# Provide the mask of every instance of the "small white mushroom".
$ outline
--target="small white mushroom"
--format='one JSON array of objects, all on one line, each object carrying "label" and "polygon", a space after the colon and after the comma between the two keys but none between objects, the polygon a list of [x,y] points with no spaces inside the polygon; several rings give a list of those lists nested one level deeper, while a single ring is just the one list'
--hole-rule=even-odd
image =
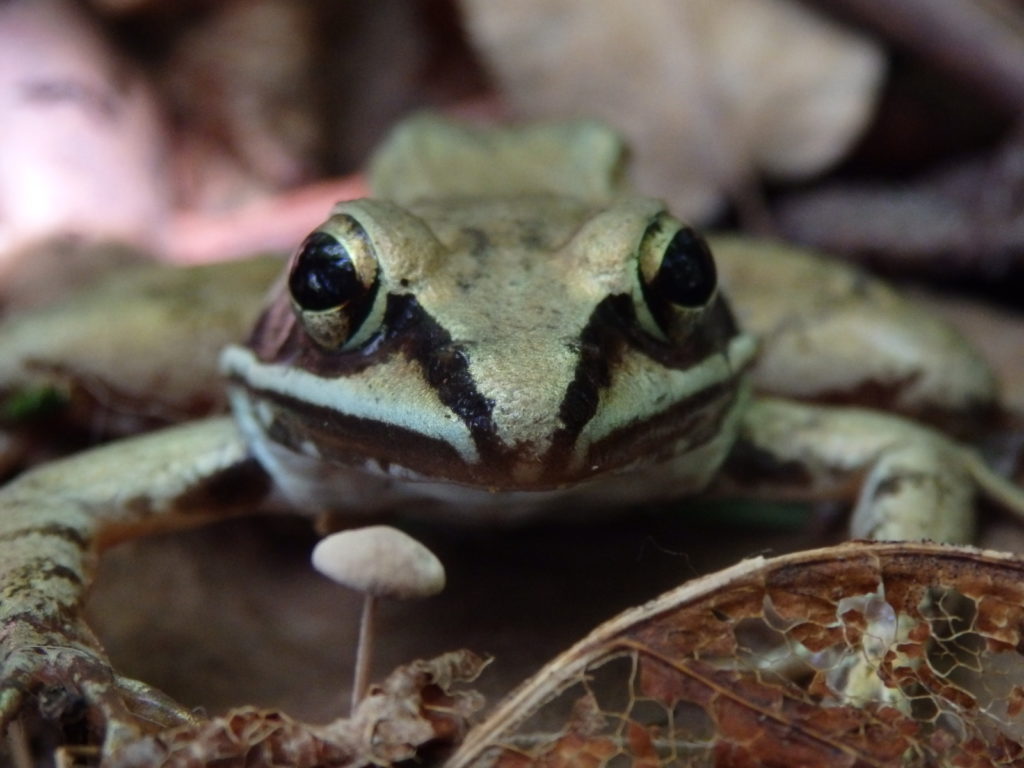
[{"label": "small white mushroom", "polygon": [[389,526],[373,526],[336,533],[321,539],[312,552],[312,564],[317,570],[331,579],[364,595],[352,691],[352,710],[363,697],[368,686],[373,650],[374,628],[377,598],[386,597],[409,599],[428,597],[441,592],[445,585],[445,571],[439,559],[423,545],[403,532]]}]

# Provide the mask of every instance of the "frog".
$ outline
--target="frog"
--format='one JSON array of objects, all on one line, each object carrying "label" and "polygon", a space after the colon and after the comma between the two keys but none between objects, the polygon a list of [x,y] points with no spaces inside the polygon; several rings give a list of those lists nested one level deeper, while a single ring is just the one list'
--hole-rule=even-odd
[{"label": "frog", "polygon": [[[1024,513],[1024,491],[989,468],[973,448],[922,420],[937,414],[971,424],[995,406],[996,382],[982,359],[955,332],[862,271],[781,246],[729,236],[705,238],[655,200],[632,192],[624,178],[626,146],[612,129],[587,121],[508,127],[466,125],[421,115],[397,126],[370,162],[373,196],[339,203],[298,247],[268,295],[245,342],[227,343],[218,364],[231,410],[112,442],[32,468],[0,488],[0,720],[6,725],[34,700],[45,697],[50,717],[85,709],[101,731],[104,756],[145,732],[194,722],[197,715],[151,686],[116,673],[80,611],[101,551],[129,538],[283,506],[319,520],[339,518],[351,525],[399,510],[446,524],[522,524],[535,516],[561,515],[584,525],[590,516],[717,491],[841,500],[851,506],[851,537],[970,541],[976,500],[984,497],[1014,513]],[[208,316],[199,302],[147,292],[143,304],[167,304],[153,327],[170,335],[174,315],[196,316],[175,343],[150,344],[154,354],[191,341],[208,317],[238,325],[245,312],[224,313],[213,289]],[[0,348],[0,369],[9,378],[70,367],[42,364],[38,317],[33,325],[9,325]],[[100,289],[102,314],[124,333],[141,325],[110,307],[111,296]],[[218,266],[216,285],[237,299],[251,289]],[[47,327],[89,333],[66,308]],[[183,282],[208,286],[195,270]],[[866,392],[874,408],[850,402]],[[183,379],[207,381],[208,370]]]}]

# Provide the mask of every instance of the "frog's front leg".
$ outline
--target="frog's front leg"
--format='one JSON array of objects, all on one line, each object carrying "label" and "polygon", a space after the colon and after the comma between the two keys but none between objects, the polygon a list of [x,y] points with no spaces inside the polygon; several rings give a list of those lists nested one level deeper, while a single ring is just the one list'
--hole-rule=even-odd
[{"label": "frog's front leg", "polygon": [[164,695],[140,683],[117,676],[81,615],[82,602],[99,550],[114,542],[153,531],[205,522],[212,515],[253,508],[269,487],[266,476],[251,458],[231,419],[218,418],[122,441],[43,466],[18,478],[0,491],[0,724],[6,724],[34,696],[47,716],[58,717],[85,705],[88,715],[106,726],[105,746],[109,749],[148,723],[162,728],[191,718],[188,712]]},{"label": "frog's front leg", "polygon": [[856,497],[850,527],[852,537],[892,540],[930,539],[949,542],[970,542],[974,530],[974,499],[980,494],[1019,514],[1024,514],[1024,491],[992,472],[972,450],[933,430],[896,416],[860,408],[815,406],[771,398],[755,399],[743,420],[736,449],[725,468],[728,483],[765,480],[770,486],[783,482],[782,493],[820,499]]}]

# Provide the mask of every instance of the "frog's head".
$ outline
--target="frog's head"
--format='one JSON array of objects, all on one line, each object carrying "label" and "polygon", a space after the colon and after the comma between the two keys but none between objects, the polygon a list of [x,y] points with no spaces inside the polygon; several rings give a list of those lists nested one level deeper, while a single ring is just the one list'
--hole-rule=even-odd
[{"label": "frog's head", "polygon": [[634,197],[599,205],[561,196],[526,196],[473,202],[451,201],[400,206],[374,199],[343,203],[300,246],[246,348],[231,348],[224,357],[243,425],[273,442],[327,462],[414,480],[451,482],[488,489],[538,490],[566,486],[643,463],[677,461],[719,439],[738,403],[740,375],[750,358],[753,343],[738,330],[716,283],[715,265],[707,245],[694,231],[671,218],[656,201]]}]

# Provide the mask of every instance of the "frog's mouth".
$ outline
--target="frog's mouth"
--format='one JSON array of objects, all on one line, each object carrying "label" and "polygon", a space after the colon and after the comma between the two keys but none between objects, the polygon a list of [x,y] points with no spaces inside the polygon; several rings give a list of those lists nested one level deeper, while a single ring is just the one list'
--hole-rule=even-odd
[{"label": "frog's mouth", "polygon": [[[718,352],[684,371],[672,371],[644,361],[643,355],[618,361],[624,377],[636,375],[664,395],[659,402],[643,402],[631,415],[616,401],[613,387],[603,410],[576,429],[554,429],[542,444],[505,443],[492,432],[476,434],[455,413],[445,413],[406,368],[413,364],[398,355],[362,378],[342,379],[331,392],[331,402],[318,401],[313,389],[317,382],[312,375],[259,361],[249,350],[234,346],[225,354],[224,366],[232,382],[232,403],[251,441],[262,440],[330,466],[411,482],[447,483],[493,491],[547,491],[581,484],[601,475],[620,474],[640,466],[680,460],[720,437],[741,400],[741,377],[737,375],[751,355],[752,343],[747,336],[737,335],[724,352]],[[643,401],[644,388],[631,384],[630,395]],[[348,389],[339,400],[339,387]]]}]

